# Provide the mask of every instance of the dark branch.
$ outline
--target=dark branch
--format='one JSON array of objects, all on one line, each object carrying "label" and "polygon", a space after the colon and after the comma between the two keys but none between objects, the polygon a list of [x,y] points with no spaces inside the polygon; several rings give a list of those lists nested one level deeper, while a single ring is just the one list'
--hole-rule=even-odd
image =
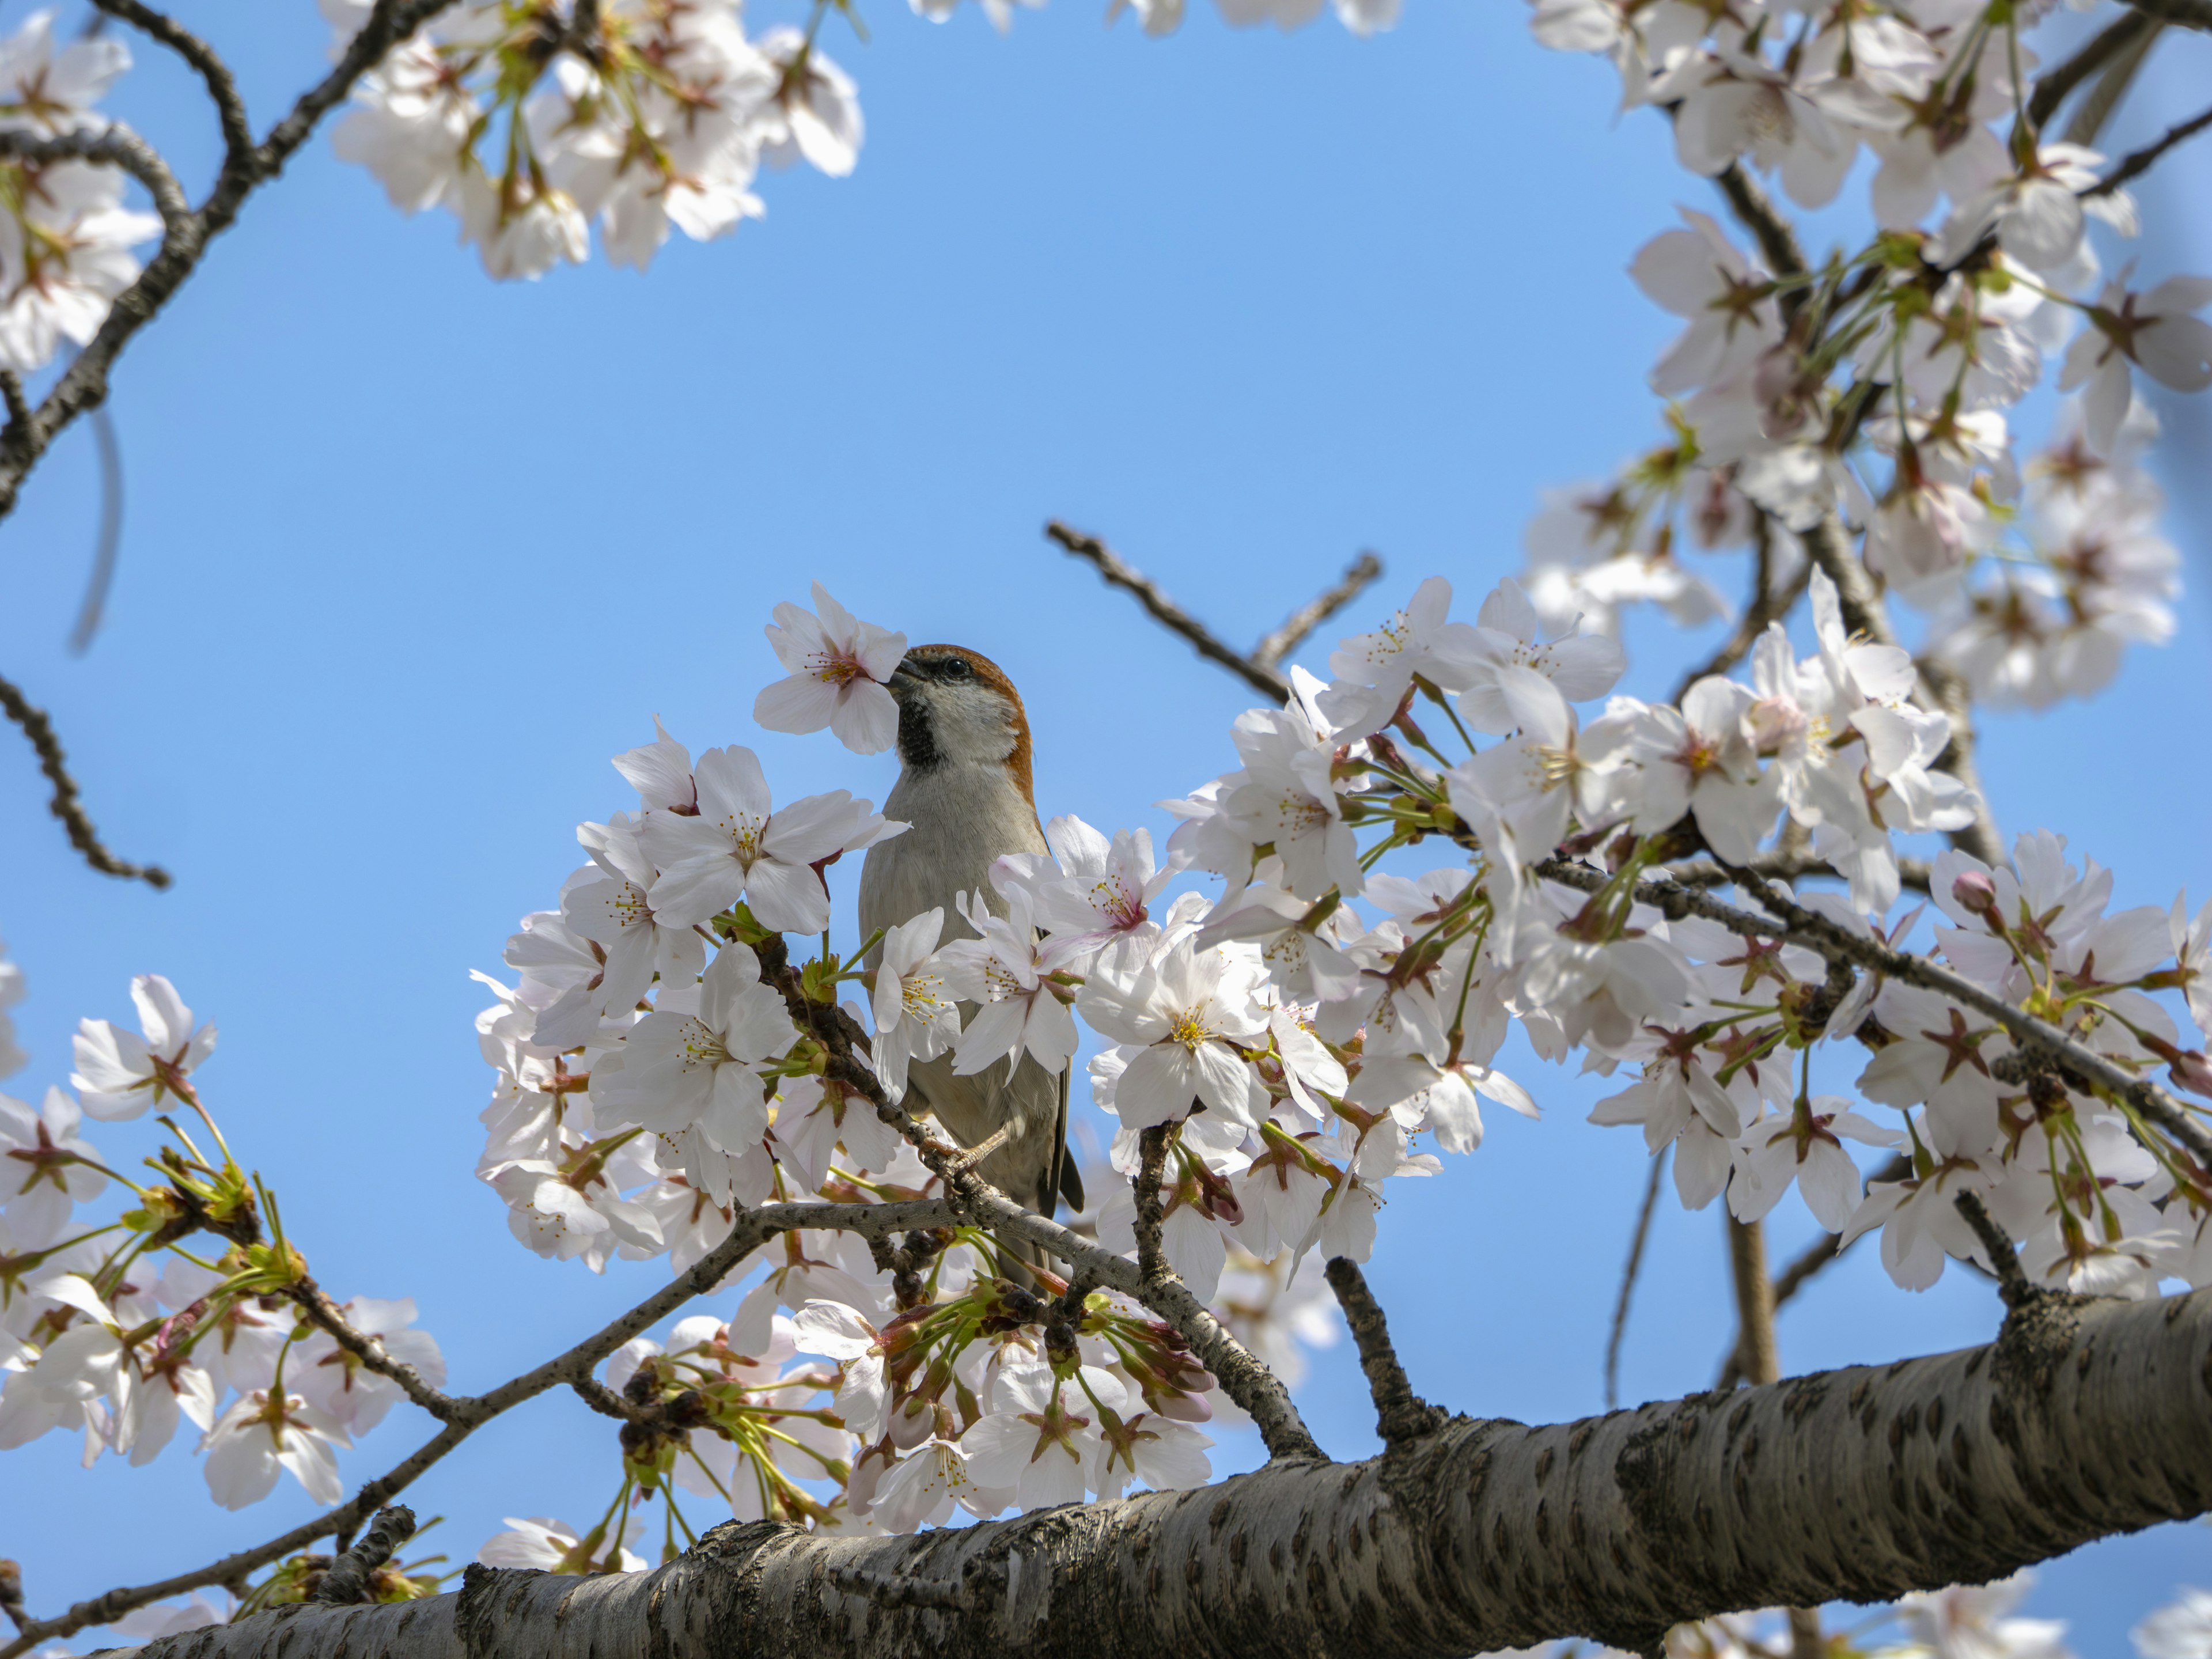
[{"label": "dark branch", "polygon": [[1252,650],[1250,659],[1263,668],[1273,669],[1328,618],[1343,608],[1382,574],[1383,562],[1371,551],[1363,551],[1346,568],[1344,578],[1288,617],[1281,626],[1263,638]]},{"label": "dark branch", "polygon": [[2212,107],[2172,128],[2155,142],[2129,154],[2104,179],[2080,192],[2085,199],[2103,196],[2116,191],[2146,172],[2167,151],[2212,125]]},{"label": "dark branch", "polygon": [[192,231],[196,220],[180,186],[161,155],[129,128],[118,123],[96,131],[82,131],[48,136],[21,131],[0,131],[0,155],[34,163],[79,161],[121,167],[147,189],[165,226],[165,247],[169,239]]},{"label": "dark branch", "polygon": [[1809,558],[1802,563],[1798,571],[1778,590],[1771,586],[1773,523],[1770,516],[1761,513],[1757,524],[1751,599],[1735,629],[1711,658],[1683,676],[1671,700],[1677,703],[1701,679],[1712,675],[1725,674],[1743,659],[1772,622],[1786,618],[1807,590],[1814,567]]},{"label": "dark branch", "polygon": [[1139,1135],[1139,1169],[1133,1179],[1134,1206],[1133,1227],[1139,1277],[1149,1285],[1179,1277],[1165,1259],[1163,1243],[1164,1210],[1161,1191],[1170,1125],[1164,1123],[1147,1127]]},{"label": "dark branch", "polygon": [[430,1386],[412,1367],[391,1357],[380,1338],[358,1332],[312,1277],[304,1277],[287,1288],[284,1294],[299,1307],[308,1321],[322,1329],[368,1370],[396,1383],[410,1401],[442,1422],[450,1422],[464,1413],[463,1403]]},{"label": "dark branch", "polygon": [[1618,1405],[1619,1364],[1629,1314],[1660,1192],[1670,1148],[1664,1146],[1651,1159],[1647,1182],[1618,1293],[1607,1340],[1604,1365],[1604,1397],[1608,1410]]},{"label": "dark branch", "polygon": [[165,15],[136,0],[92,0],[99,10],[126,22],[179,55],[201,76],[214,103],[224,139],[227,168],[251,165],[253,141],[248,115],[229,68],[208,44]]},{"label": "dark branch", "polygon": [[2039,133],[2075,88],[2109,63],[2130,50],[2160,26],[2158,21],[2140,11],[2130,11],[2101,31],[2069,58],[2039,75],[2027,111],[2029,125]]},{"label": "dark branch", "polygon": [[45,712],[31,705],[18,686],[0,677],[0,711],[23,731],[39,756],[40,767],[53,789],[49,811],[63,823],[71,844],[91,867],[105,874],[143,881],[159,890],[170,886],[171,876],[158,866],[134,864],[114,857],[106,848],[80,803],[78,787],[67,769],[65,755]]},{"label": "dark branch", "polygon": [[379,1510],[362,1539],[341,1553],[325,1573],[312,1598],[316,1602],[343,1606],[372,1601],[371,1582],[374,1574],[417,1529],[412,1510],[401,1504]]},{"label": "dark branch", "polygon": [[2212,0],[2124,0],[2136,9],[2163,21],[2203,31],[2212,32]]},{"label": "dark branch", "polygon": [[[1907,1591],[1987,1581],[2102,1537],[2203,1512],[2212,1500],[2212,1412],[2200,1376],[2212,1341],[2212,1293],[2156,1303],[2047,1298],[1992,1345],[1889,1365],[1858,1366],[1540,1427],[1459,1420],[1419,1443],[1357,1465],[1279,1462],[1194,1492],[1160,1492],[915,1534],[862,1537],[764,1522],[725,1524],[659,1571],[591,1577],[472,1568],[460,1593],[375,1608],[289,1607],[149,1646],[143,1659],[420,1659],[429,1655],[514,1653],[547,1659],[651,1652],[673,1659],[881,1659],[886,1655],[1020,1653],[1027,1659],[1189,1659],[1193,1654],[1352,1653],[1435,1659],[1581,1637],[1649,1653],[1674,1623],[1755,1607],[1887,1601]],[[929,1586],[906,1606],[890,1605],[907,1580]]]},{"label": "dark branch", "polygon": [[1437,1432],[1451,1420],[1449,1413],[1426,1402],[1415,1394],[1390,1341],[1385,1316],[1357,1264],[1344,1257],[1334,1257],[1326,1264],[1325,1275],[1347,1320],[1376,1412],[1378,1433],[1388,1449],[1401,1449]]},{"label": "dark branch", "polygon": [[1271,668],[1232,649],[1171,600],[1152,580],[1125,563],[1101,540],[1055,520],[1047,525],[1045,534],[1070,554],[1091,563],[1108,583],[1130,592],[1155,620],[1190,643],[1202,656],[1236,675],[1260,694],[1279,704],[1291,693],[1288,680]]},{"label": "dark branch", "polygon": [[2043,1292],[2028,1279],[2012,1241],[1990,1212],[1978,1194],[1966,1191],[1957,1195],[1956,1206],[1990,1257],[1992,1269],[1997,1278],[2000,1293],[2008,1310],[2019,1310]]},{"label": "dark branch", "polygon": [[1732,163],[1715,179],[1735,217],[1754,235],[1771,274],[1778,276],[1802,276],[1809,269],[1792,225],[1775,208],[1761,186],[1737,163]]}]

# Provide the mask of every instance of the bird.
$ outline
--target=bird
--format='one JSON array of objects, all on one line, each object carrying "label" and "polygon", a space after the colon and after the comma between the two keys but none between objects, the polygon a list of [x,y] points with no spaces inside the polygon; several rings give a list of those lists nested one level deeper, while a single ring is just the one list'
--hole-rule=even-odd
[{"label": "bird", "polygon": [[[885,816],[909,825],[902,834],[869,848],[861,874],[856,918],[864,939],[936,908],[945,912],[945,940],[972,936],[956,901],[980,890],[994,915],[1007,908],[990,881],[992,866],[1003,855],[1048,851],[1033,799],[1031,735],[1021,697],[1004,671],[980,653],[952,644],[929,644],[909,648],[886,683],[898,707],[899,778],[883,805]],[[1066,1147],[1070,1066],[1054,1074],[1025,1052],[1010,1077],[1003,1063],[969,1076],[956,1075],[952,1054],[911,1064],[907,1094],[965,1148],[976,1148],[1005,1133],[975,1165],[982,1178],[1049,1218],[1063,1196],[1074,1212],[1084,1207],[1080,1173]],[[1009,1255],[1042,1267],[1042,1254],[1018,1241],[1001,1241]]]}]

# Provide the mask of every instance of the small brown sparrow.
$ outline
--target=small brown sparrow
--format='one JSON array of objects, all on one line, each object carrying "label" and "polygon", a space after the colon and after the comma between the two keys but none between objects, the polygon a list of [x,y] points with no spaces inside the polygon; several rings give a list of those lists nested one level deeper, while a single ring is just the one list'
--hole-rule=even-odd
[{"label": "small brown sparrow", "polygon": [[[945,912],[945,940],[972,936],[957,908],[959,896],[981,890],[994,915],[1007,908],[989,879],[994,862],[1007,854],[1048,851],[1032,798],[1031,737],[1020,696],[1002,670],[978,652],[934,643],[909,649],[887,683],[899,707],[897,746],[902,769],[882,810],[910,826],[903,834],[869,848],[860,883],[858,923],[864,937],[939,907]],[[953,1054],[912,1063],[908,1082],[909,1103],[931,1113],[952,1139],[974,1148],[1003,1129],[1004,1137],[977,1166],[984,1179],[1049,1217],[1059,1196],[1082,1208],[1080,1175],[1065,1147],[1070,1067],[1054,1074],[1025,1052],[1011,1076],[1001,1064],[969,1076],[955,1075]],[[971,1004],[962,1008],[963,1024],[975,1012]]]}]

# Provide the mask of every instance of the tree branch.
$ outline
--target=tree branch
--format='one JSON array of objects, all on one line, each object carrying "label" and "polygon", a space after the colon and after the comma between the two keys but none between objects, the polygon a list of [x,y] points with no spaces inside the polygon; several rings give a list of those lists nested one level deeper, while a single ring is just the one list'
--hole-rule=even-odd
[{"label": "tree branch", "polygon": [[364,1368],[396,1383],[411,1401],[442,1422],[453,1421],[461,1410],[461,1402],[432,1387],[410,1366],[391,1357],[379,1337],[359,1333],[312,1277],[305,1277],[286,1288],[284,1293],[311,1322],[332,1337],[338,1346],[356,1358]]},{"label": "tree branch", "polygon": [[[2212,1501],[2212,1407],[2202,1375],[2212,1352],[2212,1294],[2166,1302],[2049,1302],[2012,1318],[1997,1344],[1891,1365],[1856,1367],[1545,1427],[1460,1420],[1420,1443],[1356,1466],[1280,1462],[1198,1492],[1156,1493],[910,1536],[857,1537],[760,1522],[717,1527],[680,1560],[653,1572],[587,1578],[472,1567],[459,1593],[389,1607],[288,1607],[147,1646],[144,1659],[550,1659],[650,1652],[678,1659],[736,1652],[766,1659],[884,1659],[912,1654],[1126,1656],[1347,1652],[1410,1659],[1497,1650],[1575,1635],[1648,1652],[1674,1622],[1759,1607],[1889,1601],[1907,1591],[1985,1581],[2111,1534],[2203,1512]],[[900,1607],[846,1585],[970,1586]]]},{"label": "tree branch", "polygon": [[1291,690],[1288,680],[1271,668],[1232,649],[1166,596],[1155,583],[1121,561],[1103,541],[1054,520],[1047,524],[1045,534],[1070,554],[1091,563],[1108,584],[1130,592],[1156,621],[1191,644],[1201,656],[1237,675],[1258,693],[1278,704],[1288,699]]},{"label": "tree branch", "polygon": [[1250,660],[1264,668],[1273,669],[1327,619],[1343,608],[1382,574],[1383,563],[1375,553],[1363,550],[1347,568],[1342,579],[1291,614],[1280,627],[1262,638],[1251,653]]},{"label": "tree branch", "polygon": [[1604,1399],[1608,1410],[1618,1405],[1619,1363],[1632,1298],[1661,1191],[1670,1147],[1663,1146],[1650,1158],[1650,1171],[1613,1310],[1604,1360]]},{"label": "tree branch", "polygon": [[2212,32],[2212,0],[2124,0],[2138,11],[2160,21],[2202,31]]},{"label": "tree branch", "polygon": [[[1739,885],[1774,912],[1779,920],[1728,905],[1695,890],[1649,879],[1637,884],[1636,898],[1668,912],[1696,913],[1744,937],[1784,940],[1816,951],[1828,961],[1867,968],[1936,993],[1992,1019],[2023,1049],[2056,1062],[2087,1089],[2103,1089],[2124,1105],[2166,1129],[2185,1146],[2205,1170],[2212,1170],[2212,1135],[2184,1105],[2155,1083],[2065,1036],[2056,1028],[1935,962],[1850,932],[1747,872],[1738,873]],[[1589,866],[1556,857],[1534,866],[1537,874],[1585,892],[1596,892],[1610,878]]]},{"label": "tree branch", "polygon": [[1324,1271],[1351,1330],[1376,1413],[1378,1434],[1389,1449],[1397,1450],[1440,1431],[1451,1419],[1449,1413],[1424,1401],[1413,1391],[1389,1336],[1386,1318],[1357,1264],[1341,1256],[1329,1259]]},{"label": "tree branch", "polygon": [[225,143],[225,168],[251,165],[253,144],[250,121],[229,68],[207,43],[168,16],[136,0],[92,0],[98,10],[126,22],[177,54],[200,76],[215,106]]},{"label": "tree branch", "polygon": [[[1743,867],[1760,876],[1788,881],[1811,876],[1844,879],[1826,860],[1815,856],[1779,852],[1756,854]],[[1736,878],[1728,870],[1705,859],[1655,866],[1655,872],[1686,886],[1707,888],[1730,885]],[[1928,893],[1931,866],[1927,860],[1903,856],[1898,860],[1901,886],[1923,894]]]},{"label": "tree branch", "polygon": [[378,1510],[362,1539],[342,1553],[325,1573],[311,1600],[318,1603],[343,1606],[369,1601],[372,1577],[417,1529],[412,1509],[398,1504]]},{"label": "tree branch", "polygon": [[2159,21],[2140,11],[2130,11],[2102,30],[2069,58],[2039,75],[2026,111],[2030,126],[2039,133],[2075,88],[2111,61],[2123,55],[2159,27]]},{"label": "tree branch", "polygon": [[1731,1280],[1740,1323],[1737,1345],[1745,1378],[1755,1385],[1778,1382],[1781,1374],[1775,1333],[1773,1287],[1767,1271],[1762,1222],[1742,1222],[1728,1213],[1725,1218],[1729,1249]]},{"label": "tree branch", "polygon": [[134,864],[117,858],[106,849],[80,803],[78,786],[66,768],[66,757],[46,713],[32,705],[17,685],[0,676],[0,711],[21,729],[39,756],[41,769],[53,788],[49,811],[62,823],[72,845],[92,868],[105,874],[143,881],[158,890],[170,886],[172,878],[159,866]]},{"label": "tree branch", "polygon": [[2212,125],[2212,107],[2169,129],[2160,139],[2126,155],[2110,174],[2080,193],[2084,199],[2111,194],[2148,170],[2167,151]]}]

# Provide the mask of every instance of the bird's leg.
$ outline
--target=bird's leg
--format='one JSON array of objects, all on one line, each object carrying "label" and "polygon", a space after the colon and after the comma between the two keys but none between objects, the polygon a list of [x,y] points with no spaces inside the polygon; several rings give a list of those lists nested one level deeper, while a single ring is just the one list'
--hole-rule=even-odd
[{"label": "bird's leg", "polygon": [[952,1162],[947,1174],[964,1173],[974,1169],[1005,1143],[1008,1138],[1012,1125],[1003,1124],[975,1146],[961,1152]]}]

